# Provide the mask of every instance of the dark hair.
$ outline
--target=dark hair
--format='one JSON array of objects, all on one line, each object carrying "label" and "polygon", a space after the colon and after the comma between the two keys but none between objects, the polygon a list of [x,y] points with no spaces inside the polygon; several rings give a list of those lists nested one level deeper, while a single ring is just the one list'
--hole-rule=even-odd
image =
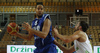
[{"label": "dark hair", "polygon": [[35,7],[36,9],[37,5],[42,5],[43,7],[43,3],[41,2],[37,2],[36,6]]},{"label": "dark hair", "polygon": [[80,26],[82,26],[82,29],[85,33],[89,27],[87,23],[84,21],[80,21]]}]

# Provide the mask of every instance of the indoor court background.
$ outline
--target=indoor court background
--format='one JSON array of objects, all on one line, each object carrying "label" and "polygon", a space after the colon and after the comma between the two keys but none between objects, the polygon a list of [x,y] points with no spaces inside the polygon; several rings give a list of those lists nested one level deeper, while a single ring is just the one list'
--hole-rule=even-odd
[{"label": "indoor court background", "polygon": [[[7,45],[34,45],[34,39],[33,39],[30,41],[18,38],[19,37],[9,35],[6,30],[7,26],[10,22],[14,22],[18,24],[20,26],[24,22],[28,22],[30,25],[33,19],[34,20],[35,13],[35,9],[36,3],[40,2],[44,2],[43,3],[45,10],[44,14],[45,13],[51,14],[50,15],[52,22],[52,27],[53,27],[57,26],[60,34],[66,35],[70,36],[69,35],[73,34],[73,33],[75,29],[74,28],[73,29],[74,25],[70,26],[70,17],[88,17],[89,20],[86,22],[90,22],[87,24],[89,24],[89,28],[86,33],[91,36],[90,39],[92,47],[95,46],[100,46],[100,0],[0,0],[0,53],[6,53],[7,47]],[[69,48],[73,44],[72,42],[68,43],[65,43],[59,39],[60,38],[55,37],[56,39],[59,43],[67,48]],[[76,9],[80,9],[83,10],[83,14],[78,16],[75,15],[75,11]],[[21,30],[23,28],[21,27],[20,27],[20,31],[18,32],[27,34],[27,31],[25,31]],[[86,21],[86,19],[82,19],[80,20]],[[55,34],[52,31],[53,35]],[[74,20],[73,18],[72,20]]]}]

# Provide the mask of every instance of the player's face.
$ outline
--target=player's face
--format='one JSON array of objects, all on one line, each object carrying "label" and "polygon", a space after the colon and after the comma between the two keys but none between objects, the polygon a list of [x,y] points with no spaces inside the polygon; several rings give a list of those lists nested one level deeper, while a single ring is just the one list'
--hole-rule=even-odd
[{"label": "player's face", "polygon": [[78,29],[79,31],[80,23],[80,22],[78,22],[75,27],[76,32]]},{"label": "player's face", "polygon": [[36,15],[38,16],[42,16],[44,11],[43,5],[37,5],[36,10]]}]

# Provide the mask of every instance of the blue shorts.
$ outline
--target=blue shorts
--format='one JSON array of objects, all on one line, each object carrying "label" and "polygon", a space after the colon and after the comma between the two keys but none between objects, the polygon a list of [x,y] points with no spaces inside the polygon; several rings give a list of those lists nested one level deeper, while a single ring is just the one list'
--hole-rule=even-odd
[{"label": "blue shorts", "polygon": [[55,44],[51,44],[49,45],[48,45],[42,48],[36,48],[34,51],[34,53],[57,53],[56,45]]}]

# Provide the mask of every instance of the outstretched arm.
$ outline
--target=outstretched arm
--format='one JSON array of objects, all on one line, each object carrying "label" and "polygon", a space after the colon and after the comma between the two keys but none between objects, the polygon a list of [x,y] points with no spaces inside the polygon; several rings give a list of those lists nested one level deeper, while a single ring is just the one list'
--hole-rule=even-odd
[{"label": "outstretched arm", "polygon": [[23,24],[23,26],[25,29],[26,30],[42,38],[46,38],[49,32],[51,24],[51,22],[47,17],[46,20],[44,22],[43,26],[42,31],[38,31],[31,28],[28,23]]},{"label": "outstretched arm", "polygon": [[63,46],[61,46],[55,39],[54,42],[64,53],[73,53],[75,51],[74,46],[73,46],[68,49]]},{"label": "outstretched arm", "polygon": [[74,34],[69,36],[65,35],[64,36],[60,34],[59,33],[57,29],[55,27],[53,30],[56,36],[62,40],[63,41],[67,43],[71,42],[79,38],[80,36],[78,33],[81,31],[76,31]]}]

